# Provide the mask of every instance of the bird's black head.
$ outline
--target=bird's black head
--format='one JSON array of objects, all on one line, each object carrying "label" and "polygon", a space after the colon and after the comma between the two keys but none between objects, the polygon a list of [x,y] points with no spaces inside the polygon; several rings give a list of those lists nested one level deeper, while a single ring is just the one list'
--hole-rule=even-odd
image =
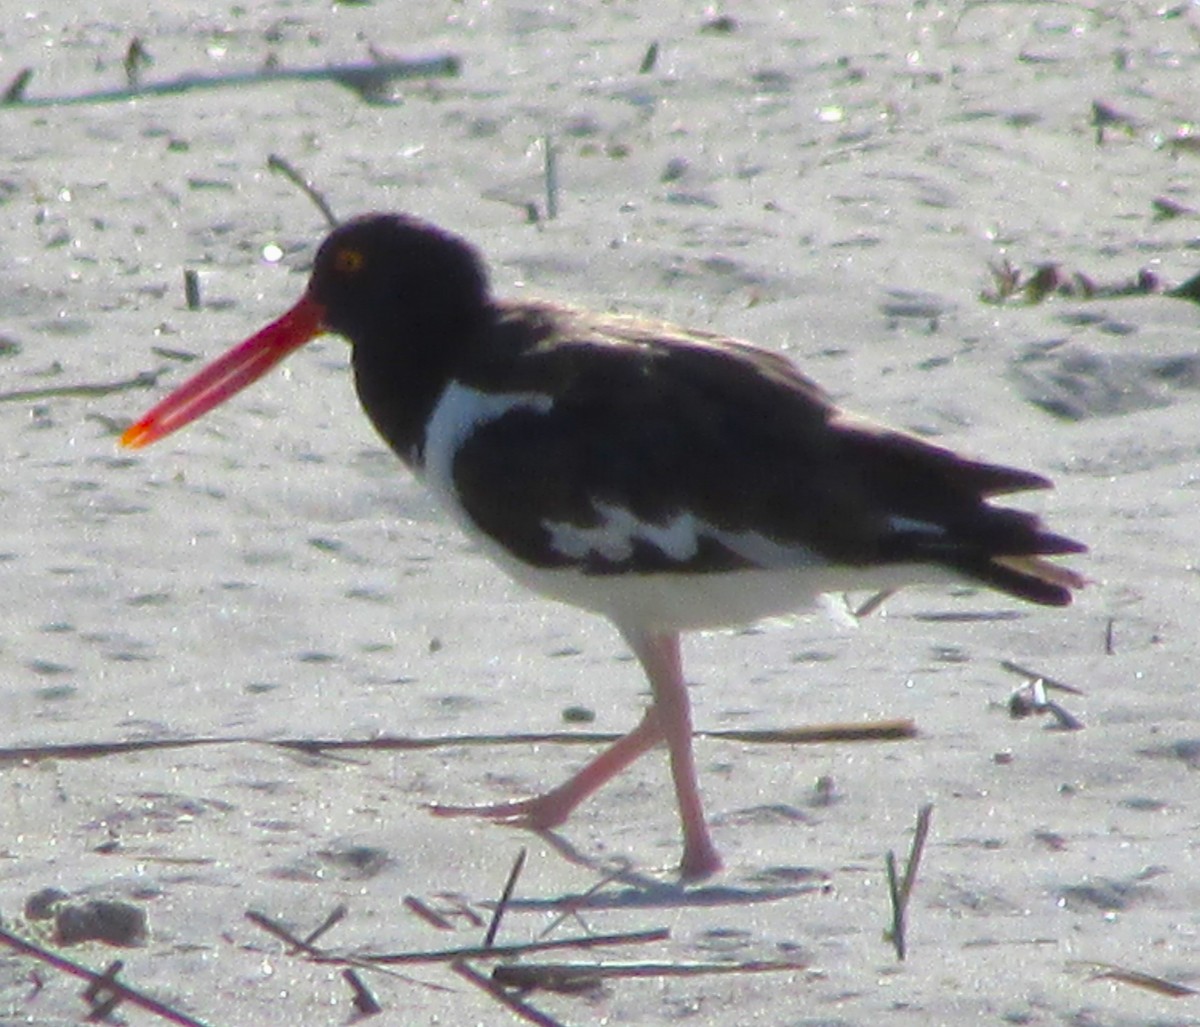
[{"label": "bird's black head", "polygon": [[478,253],[463,240],[431,224],[407,215],[374,213],[357,216],[335,229],[318,249],[308,290],[310,297],[323,307],[325,327],[348,338],[357,348],[429,345],[437,338],[446,342],[471,337],[485,318],[488,305],[488,281]]}]

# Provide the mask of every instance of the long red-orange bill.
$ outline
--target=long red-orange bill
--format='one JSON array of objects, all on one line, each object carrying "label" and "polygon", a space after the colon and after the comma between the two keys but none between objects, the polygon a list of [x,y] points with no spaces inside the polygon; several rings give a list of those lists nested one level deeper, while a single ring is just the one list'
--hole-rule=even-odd
[{"label": "long red-orange bill", "polygon": [[290,353],[326,330],[324,324],[324,308],[306,295],[292,309],[245,341],[218,358],[166,397],[123,433],[120,442],[125,447],[140,448],[158,440],[196,419],[257,380]]}]

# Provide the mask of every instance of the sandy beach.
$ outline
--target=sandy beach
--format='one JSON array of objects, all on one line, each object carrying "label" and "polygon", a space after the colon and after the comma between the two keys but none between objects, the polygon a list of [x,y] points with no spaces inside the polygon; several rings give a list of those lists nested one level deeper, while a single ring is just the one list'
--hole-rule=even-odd
[{"label": "sandy beach", "polygon": [[[121,958],[121,981],[212,1027],[355,1021],[343,966],[312,962],[245,917],[253,909],[304,937],[340,905],[348,914],[317,943],[332,954],[397,953],[478,945],[514,858],[529,850],[497,940],[530,943],[566,912],[550,938],[667,930],[657,942],[526,954],[519,961],[659,966],[643,977],[619,972],[575,993],[530,992],[523,999],[559,1025],[1200,1024],[1200,999],[1111,971],[1115,967],[1200,989],[1196,561],[1200,484],[1200,308],[1164,294],[1084,297],[1076,273],[1103,287],[1149,272],[1170,287],[1198,272],[1200,146],[1194,130],[1200,8],[1030,3],[641,5],[249,3],[211,13],[100,0],[86,12],[12,11],[0,36],[0,82],[32,67],[27,101],[122,87],[132,38],[149,54],[140,81],[369,61],[371,49],[398,56],[457,55],[459,76],[398,83],[391,103],[321,80],[198,90],[112,102],[5,105],[0,187],[0,419],[6,468],[0,553],[0,925],[97,970]],[[767,731],[811,724],[912,720],[913,740],[805,745],[704,738],[696,742],[703,790],[728,869],[702,886],[677,883],[678,831],[664,756],[651,754],[588,804],[554,837],[428,814],[426,803],[498,801],[553,785],[596,750],[555,736],[628,731],[646,702],[644,677],[609,624],[513,586],[442,517],[357,409],[342,340],[320,339],[251,391],[151,450],[119,451],[119,430],[198,366],[280,313],[299,296],[326,223],[313,203],[266,162],[276,153],[302,171],[340,215],[407,209],[468,237],[488,256],[494,291],[654,316],[747,339],[786,354],[848,407],[970,454],[1048,474],[1057,489],[1018,498],[1092,551],[1070,562],[1091,580],[1073,607],[1047,611],[969,588],[904,591],[864,621],[820,614],[689,636],[685,654],[700,731]],[[391,1024],[504,1024],[522,1021],[480,988],[437,961],[359,972]],[[148,930],[141,946],[69,945],[23,909],[44,888],[141,908]],[[0,1025],[83,1022],[82,982],[0,947]],[[910,908],[904,962],[891,944],[885,853],[906,859],[918,808],[934,808]],[[1006,664],[1081,691],[1049,693],[1084,729],[1061,730],[1052,715],[1010,719],[1009,696],[1029,680]],[[986,301],[1005,263],[1024,274],[1058,264],[1076,295]],[[304,751],[273,740],[440,739],[426,748]],[[547,217],[546,140],[557,155],[557,217]],[[183,270],[199,273],[201,309],[185,306]],[[84,758],[80,745],[164,743]],[[125,1003],[117,1014],[132,1025],[162,1021]]]}]

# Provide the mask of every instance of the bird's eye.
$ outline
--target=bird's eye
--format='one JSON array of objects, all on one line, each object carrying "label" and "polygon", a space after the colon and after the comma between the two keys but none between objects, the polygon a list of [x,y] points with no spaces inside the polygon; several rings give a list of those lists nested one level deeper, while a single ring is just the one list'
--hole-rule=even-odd
[{"label": "bird's eye", "polygon": [[354,275],[358,273],[365,267],[366,259],[362,251],[351,247],[344,247],[337,251],[334,258],[334,267],[340,273],[347,275]]}]

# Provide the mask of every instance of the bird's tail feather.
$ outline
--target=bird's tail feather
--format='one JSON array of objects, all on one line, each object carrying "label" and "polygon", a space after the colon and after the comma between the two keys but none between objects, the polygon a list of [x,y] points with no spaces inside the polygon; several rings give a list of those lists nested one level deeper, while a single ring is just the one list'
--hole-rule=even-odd
[{"label": "bird's tail feather", "polygon": [[990,583],[1006,592],[1045,605],[1067,605],[1071,602],[1073,589],[1080,589],[1086,585],[1087,579],[1074,570],[1054,563],[1039,556],[993,556],[990,561],[991,571],[983,575]]}]

